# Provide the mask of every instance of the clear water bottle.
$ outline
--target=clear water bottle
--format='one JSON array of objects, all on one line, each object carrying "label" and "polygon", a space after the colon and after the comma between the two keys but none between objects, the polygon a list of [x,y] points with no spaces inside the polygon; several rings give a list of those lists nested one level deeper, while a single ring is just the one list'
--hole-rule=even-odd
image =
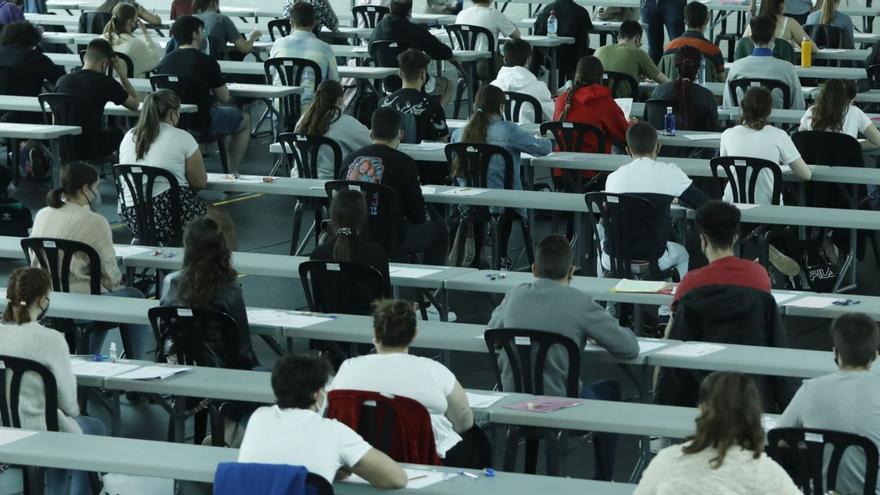
[{"label": "clear water bottle", "polygon": [[558,26],[558,21],[555,12],[555,10],[551,10],[550,14],[547,20],[547,32],[548,36],[553,37],[557,36]]},{"label": "clear water bottle", "polygon": [[665,124],[665,134],[671,136],[675,135],[676,130],[676,126],[675,115],[671,106],[666,107]]},{"label": "clear water bottle", "polygon": [[698,73],[698,85],[704,86],[706,82],[706,60],[704,56],[701,60]]},{"label": "clear water bottle", "polygon": [[118,354],[116,344],[115,342],[111,342],[109,348],[109,361],[114,362],[116,362],[118,358]]}]

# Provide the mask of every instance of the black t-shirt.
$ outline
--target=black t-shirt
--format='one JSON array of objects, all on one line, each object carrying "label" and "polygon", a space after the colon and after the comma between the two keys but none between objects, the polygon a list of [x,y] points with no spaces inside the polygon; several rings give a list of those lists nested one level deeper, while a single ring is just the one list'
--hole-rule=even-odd
[{"label": "black t-shirt", "polygon": [[431,59],[440,60],[447,60],[452,58],[452,49],[430,33],[426,26],[413,23],[409,19],[393,14],[386,14],[376,25],[372,33],[371,40],[376,41],[392,40],[397,42],[401,52],[410,48],[414,48],[424,51]]},{"label": "black t-shirt", "polygon": [[94,150],[103,150],[107,147],[103,143],[102,122],[105,106],[109,102],[121,105],[128,99],[129,95],[122,85],[111,77],[96,71],[83,69],[67,74],[60,78],[57,83],[57,92],[72,95],[82,99],[84,106],[78,120],[82,129],[82,134],[77,137],[79,155],[83,157],[93,157],[99,155]]},{"label": "black t-shirt", "polygon": [[445,140],[449,134],[444,110],[437,99],[419,90],[408,88],[403,88],[385,97],[380,103],[380,107],[390,107],[402,114],[402,120],[404,135],[402,142],[409,143],[418,143],[424,140]]},{"label": "black t-shirt", "polygon": [[[0,94],[22,96],[36,96],[42,92],[44,80],[55,84],[59,78],[65,74],[64,68],[55,64],[39,50],[19,45],[0,46]],[[2,120],[10,122],[33,123],[42,123],[42,118],[39,113],[29,112],[9,112],[3,116]]]},{"label": "black t-shirt", "polygon": [[154,72],[158,74],[167,74],[194,81],[196,85],[192,88],[192,94],[184,94],[180,96],[183,103],[195,104],[199,107],[193,126],[201,130],[210,127],[210,109],[213,104],[213,98],[211,90],[224,86],[225,81],[218,62],[210,56],[196,49],[190,48],[178,48],[165,56]]}]

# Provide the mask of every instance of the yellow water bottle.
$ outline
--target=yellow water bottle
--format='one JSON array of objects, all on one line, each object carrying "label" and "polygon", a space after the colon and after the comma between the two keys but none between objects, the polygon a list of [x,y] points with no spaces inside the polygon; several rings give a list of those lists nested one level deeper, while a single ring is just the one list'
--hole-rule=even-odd
[{"label": "yellow water bottle", "polygon": [[801,67],[806,68],[811,67],[812,63],[812,41],[808,38],[804,38],[801,43]]}]

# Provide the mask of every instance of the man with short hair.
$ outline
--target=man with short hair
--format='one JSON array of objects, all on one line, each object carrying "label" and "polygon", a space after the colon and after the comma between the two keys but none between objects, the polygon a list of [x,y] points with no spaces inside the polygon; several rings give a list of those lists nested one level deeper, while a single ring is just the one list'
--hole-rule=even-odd
[{"label": "man with short hair", "polygon": [[543,114],[543,121],[550,121],[553,117],[555,105],[552,95],[546,84],[538,79],[532,72],[527,69],[532,50],[528,42],[521,39],[511,39],[505,43],[503,48],[504,58],[504,66],[500,69],[496,78],[491,84],[507,92],[514,92],[529,95],[537,99],[541,105],[541,109],[533,109],[531,105],[526,104],[522,106],[517,122],[524,123],[537,122],[536,110]]},{"label": "man with short hair", "polygon": [[182,103],[197,104],[198,110],[193,120],[194,126],[193,130],[208,136],[231,136],[228,157],[230,173],[237,173],[250,139],[250,114],[235,107],[219,65],[215,59],[201,51],[204,36],[204,22],[193,16],[177,17],[172,27],[172,32],[179,48],[166,55],[155,70],[156,74],[166,74],[189,80],[200,82],[204,91],[194,97],[192,101],[183,101]]},{"label": "man with short hair", "polygon": [[[289,35],[275,41],[270,51],[270,57],[295,57],[314,61],[320,69],[322,80],[339,80],[338,70],[336,60],[331,46],[317,37],[314,33],[316,19],[314,6],[305,2],[296,2],[289,10],[292,31]],[[312,69],[306,69],[300,84],[304,89],[300,98],[302,114],[308,109],[317,88],[315,82],[317,78]],[[275,76],[275,84],[280,84],[280,80]]]},{"label": "man with short hair", "polygon": [[[776,20],[768,17],[759,16],[752,19],[750,23],[751,38],[755,46],[752,55],[735,61],[729,70],[723,97],[723,106],[734,107],[730,82],[745,78],[759,78],[779,80],[787,85],[790,90],[790,109],[805,109],[805,103],[800,81],[795,66],[789,62],[774,57],[772,46]],[[774,103],[774,108],[782,108],[786,106],[780,91],[772,91]],[[740,93],[738,100],[742,100],[743,95]]]},{"label": "man with short hair", "polygon": [[403,115],[404,136],[402,142],[409,143],[418,143],[424,140],[447,141],[449,137],[449,131],[446,122],[446,116],[442,105],[438,102],[437,98],[424,92],[423,88],[428,77],[428,67],[431,59],[423,52],[417,49],[411,48],[398,55],[399,72],[402,82],[402,88],[388,95],[381,101],[379,106],[391,108]]},{"label": "man with short hair", "polygon": [[247,38],[243,36],[230,18],[220,12],[219,0],[192,0],[193,15],[204,22],[204,30],[208,44],[208,53],[218,59],[227,53],[227,43],[233,44],[235,50],[244,55],[251,53],[255,41],[259,40],[262,34],[259,30],[253,30]]},{"label": "man with short hair", "polygon": [[692,46],[700,51],[708,64],[713,64],[719,81],[723,81],[725,59],[719,47],[703,36],[709,22],[709,9],[704,3],[697,1],[692,1],[684,8],[684,15],[687,28],[681,36],[673,39],[666,45],[664,55],[674,54],[683,46]]},{"label": "man with short hair", "polygon": [[[641,24],[635,21],[624,21],[619,28],[618,43],[602,46],[595,52],[595,56],[600,60],[605,71],[621,72],[628,75],[639,81],[644,77],[651,79],[661,84],[670,80],[660,71],[655,63],[641,47],[643,35],[643,30]],[[613,95],[616,97],[636,95],[639,88],[631,88],[629,93]]]},{"label": "man with short hair", "polygon": [[[391,107],[380,107],[373,115],[371,133],[372,144],[354,152],[344,160],[345,171],[342,179],[384,184],[393,190],[399,200],[403,223],[399,227],[399,253],[405,256],[416,253],[423,253],[423,263],[434,265],[446,265],[448,234],[444,221],[431,219],[426,209],[420,186],[418,166],[410,156],[398,150],[403,133],[401,127],[401,115]],[[373,230],[372,239],[383,238]]]},{"label": "man with short hair", "polygon": [[[632,331],[623,327],[587,294],[571,286],[575,270],[571,246],[564,236],[551,234],[542,239],[537,246],[532,270],[535,280],[512,288],[493,312],[488,328],[518,328],[550,332],[569,337],[582,350],[590,338],[618,359],[626,359],[637,357],[640,345]],[[545,395],[566,396],[566,379],[569,365],[567,353],[559,346],[553,346],[549,351],[544,372],[544,391]],[[615,435],[599,435],[596,446],[596,479],[610,480],[612,475]],[[582,386],[580,397],[602,400],[620,400],[620,388],[616,382],[605,380]],[[514,388],[512,371],[506,354],[501,352],[499,361],[504,389],[511,392]]]},{"label": "man with short hair", "polygon": [[[57,92],[71,95],[80,99],[83,104],[81,119],[82,134],[76,137],[78,159],[94,159],[103,158],[117,151],[124,135],[123,131],[117,127],[103,128],[102,124],[105,107],[109,101],[132,110],[137,110],[139,106],[137,94],[127,78],[127,68],[124,62],[116,57],[109,42],[102,38],[96,38],[89,43],[83,58],[82,70],[71,72],[58,79]],[[112,65],[119,82],[106,74]]]},{"label": "man with short hair", "polygon": [[[862,313],[847,313],[836,318],[831,325],[834,359],[839,371],[811,379],[805,380],[783,413],[777,427],[796,427],[834,430],[856,434],[868,438],[880,449],[880,396],[877,392],[880,388],[880,374],[870,369],[876,358],[880,337],[877,324],[872,317]],[[836,490],[842,493],[863,493],[866,468],[864,455],[857,449],[850,449],[844,454],[838,474]],[[880,494],[880,485],[871,488],[871,492]]]}]

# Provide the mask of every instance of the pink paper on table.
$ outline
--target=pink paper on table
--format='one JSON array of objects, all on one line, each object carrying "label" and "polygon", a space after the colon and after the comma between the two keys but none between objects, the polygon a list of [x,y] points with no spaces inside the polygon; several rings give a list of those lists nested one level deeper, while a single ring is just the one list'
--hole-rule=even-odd
[{"label": "pink paper on table", "polygon": [[545,413],[548,412],[553,412],[561,409],[573,407],[584,403],[584,400],[562,398],[543,397],[534,399],[534,400],[502,406],[511,409]]}]

